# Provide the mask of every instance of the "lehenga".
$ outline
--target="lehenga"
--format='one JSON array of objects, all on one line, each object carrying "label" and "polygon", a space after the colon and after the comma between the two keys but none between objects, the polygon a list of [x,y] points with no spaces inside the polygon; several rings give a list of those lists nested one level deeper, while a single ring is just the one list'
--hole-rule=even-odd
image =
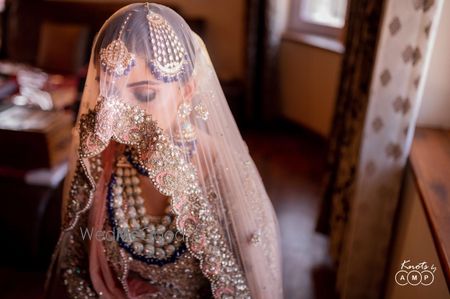
[{"label": "lehenga", "polygon": [[95,40],[77,122],[74,128],[69,173],[65,182],[62,231],[48,272],[46,298],[282,298],[280,255],[278,226],[274,211],[252,159],[234,121],[203,42],[174,11],[162,5],[143,3],[125,6],[107,20]]}]

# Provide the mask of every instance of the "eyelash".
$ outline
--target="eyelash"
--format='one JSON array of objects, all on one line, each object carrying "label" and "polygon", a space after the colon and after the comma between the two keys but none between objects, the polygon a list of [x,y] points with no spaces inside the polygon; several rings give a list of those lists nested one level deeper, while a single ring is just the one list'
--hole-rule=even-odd
[{"label": "eyelash", "polygon": [[147,90],[143,92],[139,92],[139,90],[135,90],[133,93],[136,99],[141,102],[149,102],[155,99],[156,95],[156,91],[152,89],[145,89]]}]

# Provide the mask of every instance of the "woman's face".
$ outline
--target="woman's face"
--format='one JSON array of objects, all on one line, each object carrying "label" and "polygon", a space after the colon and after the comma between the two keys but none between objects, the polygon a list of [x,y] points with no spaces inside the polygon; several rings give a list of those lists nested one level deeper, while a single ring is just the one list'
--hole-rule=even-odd
[{"label": "woman's face", "polygon": [[145,60],[140,57],[136,57],[136,63],[127,76],[117,78],[114,86],[119,86],[117,92],[123,100],[133,106],[138,106],[153,118],[162,129],[167,130],[174,127],[176,123],[177,111],[181,102],[185,101],[190,102],[192,95],[192,82],[182,83],[178,81],[167,83],[157,80],[150,70]]}]

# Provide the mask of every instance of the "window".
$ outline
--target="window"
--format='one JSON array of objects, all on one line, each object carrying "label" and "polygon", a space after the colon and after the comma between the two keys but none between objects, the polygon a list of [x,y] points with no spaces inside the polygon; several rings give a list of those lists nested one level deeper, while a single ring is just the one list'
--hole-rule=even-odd
[{"label": "window", "polygon": [[345,23],[345,19],[347,6],[347,0],[292,0],[291,4],[290,29],[294,31],[305,33],[309,33],[328,36],[331,37],[338,37]]}]

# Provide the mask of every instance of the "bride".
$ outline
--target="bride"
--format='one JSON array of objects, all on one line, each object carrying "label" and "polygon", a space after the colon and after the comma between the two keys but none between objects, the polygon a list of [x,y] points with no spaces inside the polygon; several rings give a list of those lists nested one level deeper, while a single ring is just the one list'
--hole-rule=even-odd
[{"label": "bride", "polygon": [[70,170],[65,182],[62,231],[49,269],[46,290],[46,298],[282,298],[279,235],[276,217],[259,175],[229,109],[203,42],[174,11],[161,5],[140,3],[124,7],[107,20],[95,40],[78,118],[73,134]]}]

